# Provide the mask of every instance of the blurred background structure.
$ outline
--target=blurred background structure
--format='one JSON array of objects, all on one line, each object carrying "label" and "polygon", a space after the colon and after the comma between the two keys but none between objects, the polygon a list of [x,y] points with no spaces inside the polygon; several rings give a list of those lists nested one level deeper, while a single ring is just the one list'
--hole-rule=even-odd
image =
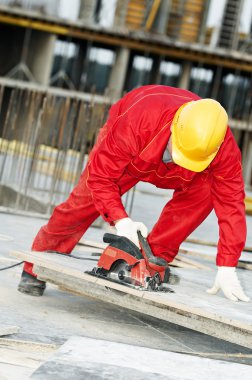
[{"label": "blurred background structure", "polygon": [[220,101],[229,113],[231,127],[242,153],[245,183],[248,190],[252,184],[252,0],[49,0],[0,0],[0,204],[5,207],[48,213],[54,205],[65,198],[78,179],[97,134],[105,119],[109,105],[126,92],[141,85],[156,84],[170,85],[188,89],[203,97],[211,97]]}]

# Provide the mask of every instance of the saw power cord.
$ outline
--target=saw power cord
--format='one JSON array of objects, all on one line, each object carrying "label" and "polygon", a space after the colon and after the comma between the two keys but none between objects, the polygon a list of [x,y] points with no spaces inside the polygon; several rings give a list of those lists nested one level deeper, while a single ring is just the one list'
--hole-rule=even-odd
[{"label": "saw power cord", "polygon": [[[97,259],[90,258],[86,258],[77,256],[71,254],[67,254],[54,251],[49,251],[46,253],[55,253],[59,255],[63,255],[64,256],[81,260],[94,261],[98,262],[97,261]],[[20,265],[24,263],[24,261],[20,261],[22,262],[19,262],[15,264],[1,268],[0,267],[0,271],[2,271],[7,270]]]},{"label": "saw power cord", "polygon": [[88,258],[77,256],[70,254],[63,253],[54,251],[46,251],[49,253],[55,253],[59,255],[61,255],[72,258],[78,259],[80,260],[95,261],[97,262],[97,259]]},{"label": "saw power cord", "polygon": [[14,267],[18,266],[24,263],[24,261],[19,262],[17,263],[6,267],[0,268],[0,271],[2,271],[13,268]]}]

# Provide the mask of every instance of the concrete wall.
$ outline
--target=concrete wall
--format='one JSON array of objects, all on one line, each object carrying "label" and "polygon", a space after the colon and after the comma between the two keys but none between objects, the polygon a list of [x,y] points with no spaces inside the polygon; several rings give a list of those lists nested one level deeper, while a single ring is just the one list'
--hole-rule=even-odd
[{"label": "concrete wall", "polygon": [[109,81],[109,94],[111,97],[112,101],[115,101],[120,98],[121,95],[123,91],[128,67],[130,54],[130,50],[126,48],[118,48],[114,65],[112,69]]}]

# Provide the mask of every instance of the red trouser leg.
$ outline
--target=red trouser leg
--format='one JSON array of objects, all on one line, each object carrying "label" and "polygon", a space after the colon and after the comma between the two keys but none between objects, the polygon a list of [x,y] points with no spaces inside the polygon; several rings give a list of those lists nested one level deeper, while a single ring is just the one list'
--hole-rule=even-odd
[{"label": "red trouser leg", "polygon": [[[85,169],[81,176],[77,186],[75,187],[66,201],[55,208],[52,215],[47,224],[40,229],[33,242],[32,246],[32,250],[37,251],[48,251],[50,250],[65,253],[70,253],[88,228],[97,218],[99,214],[95,207],[91,193],[86,185],[87,174],[87,170]],[[122,194],[126,192],[138,182],[135,178],[125,175],[119,182],[118,184],[121,190]],[[24,270],[30,274],[35,275],[32,270],[33,264],[26,262],[24,265]]]},{"label": "red trouser leg", "polygon": [[162,212],[157,222],[148,237],[149,243],[155,255],[163,258],[169,262],[171,262],[177,254],[180,245],[204,220],[209,214],[213,208],[210,190],[210,184],[205,175],[203,173],[196,175],[189,188],[183,191],[175,191],[172,200],[167,203]]}]

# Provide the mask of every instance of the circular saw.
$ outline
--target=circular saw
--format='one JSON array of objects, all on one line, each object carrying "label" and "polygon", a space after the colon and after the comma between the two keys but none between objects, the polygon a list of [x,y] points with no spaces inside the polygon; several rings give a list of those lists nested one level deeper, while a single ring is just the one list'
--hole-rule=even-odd
[{"label": "circular saw", "polygon": [[108,233],[104,234],[103,241],[109,244],[102,253],[96,267],[89,273],[91,274],[115,282],[141,290],[171,292],[175,292],[168,286],[179,282],[179,277],[171,273],[168,263],[162,258],[154,256],[147,240],[146,240],[138,230],[138,237],[140,245],[140,249],[131,241],[125,237],[120,236]]}]

